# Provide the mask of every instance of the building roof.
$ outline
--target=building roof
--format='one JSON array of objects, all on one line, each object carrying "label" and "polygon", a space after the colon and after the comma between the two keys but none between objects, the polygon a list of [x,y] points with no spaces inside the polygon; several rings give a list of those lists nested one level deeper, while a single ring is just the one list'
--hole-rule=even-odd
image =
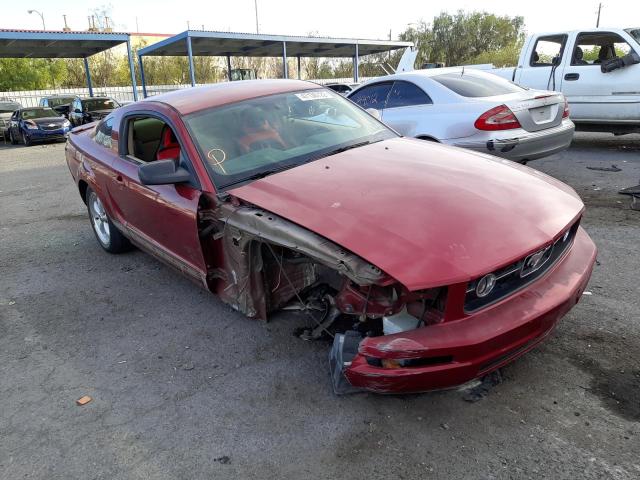
[{"label": "building roof", "polygon": [[139,55],[170,56],[188,56],[187,38],[191,39],[192,55],[197,56],[225,56],[264,57],[278,57],[283,55],[283,44],[286,43],[286,54],[291,57],[299,56],[304,57],[353,57],[357,44],[359,56],[385,52],[413,46],[411,42],[341,38],[291,36],[192,30],[188,30],[139,50]]},{"label": "building roof", "polygon": [[0,29],[0,58],[85,58],[129,41],[129,33],[77,31],[73,32],[32,30],[14,30]]}]

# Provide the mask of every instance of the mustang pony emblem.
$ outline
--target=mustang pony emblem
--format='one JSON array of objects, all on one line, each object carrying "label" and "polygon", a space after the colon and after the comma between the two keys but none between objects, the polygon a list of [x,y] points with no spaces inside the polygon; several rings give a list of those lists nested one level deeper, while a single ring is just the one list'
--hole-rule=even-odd
[{"label": "mustang pony emblem", "polygon": [[548,246],[543,249],[528,256],[524,261],[520,274],[521,277],[524,277],[536,271],[544,265],[548,259],[550,255],[546,255],[551,252],[550,251],[552,247]]}]

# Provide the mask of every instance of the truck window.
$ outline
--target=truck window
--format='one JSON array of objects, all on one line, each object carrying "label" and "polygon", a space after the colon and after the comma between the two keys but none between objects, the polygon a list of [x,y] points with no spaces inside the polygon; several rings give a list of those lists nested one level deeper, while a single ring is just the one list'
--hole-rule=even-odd
[{"label": "truck window", "polygon": [[562,58],[567,38],[567,35],[561,34],[563,35],[555,35],[539,37],[536,41],[530,59],[530,66],[535,67],[547,67],[552,66],[553,58],[557,57],[559,62]]},{"label": "truck window", "polygon": [[572,58],[571,65],[575,66],[588,65],[598,65],[605,61],[626,55],[631,51],[630,45],[618,34],[611,32],[585,32],[578,35]]}]

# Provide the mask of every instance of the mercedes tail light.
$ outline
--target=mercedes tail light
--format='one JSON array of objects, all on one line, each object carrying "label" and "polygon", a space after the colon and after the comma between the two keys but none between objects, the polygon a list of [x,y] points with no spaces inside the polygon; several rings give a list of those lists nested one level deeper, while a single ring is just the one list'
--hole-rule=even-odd
[{"label": "mercedes tail light", "polygon": [[521,126],[514,114],[506,105],[500,105],[485,112],[475,121],[474,126],[479,130],[491,131],[500,130],[506,130],[510,129],[521,128]]}]

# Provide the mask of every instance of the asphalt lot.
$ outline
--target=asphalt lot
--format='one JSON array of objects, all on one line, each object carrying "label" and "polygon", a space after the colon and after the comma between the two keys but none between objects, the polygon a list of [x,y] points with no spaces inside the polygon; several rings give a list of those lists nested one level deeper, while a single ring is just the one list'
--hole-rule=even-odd
[{"label": "asphalt lot", "polygon": [[[599,247],[599,261],[586,294],[546,343],[502,371],[504,380],[477,403],[466,403],[460,390],[407,396],[354,395],[334,397],[328,380],[327,343],[306,343],[293,335],[294,328],[307,324],[303,316],[279,314],[269,324],[248,320],[140,250],[115,257],[102,251],[94,239],[85,209],[66,168],[63,144],[29,147],[0,147],[0,479],[197,479],[470,478],[632,479],[640,477],[640,298],[638,294],[640,211],[629,210],[630,199],[615,192],[640,182],[640,136],[577,134],[570,151],[529,164],[572,185],[585,200],[588,209],[583,223]],[[616,164],[621,172],[593,171],[586,166],[607,167]],[[74,403],[85,394],[94,400],[81,408]]]}]

